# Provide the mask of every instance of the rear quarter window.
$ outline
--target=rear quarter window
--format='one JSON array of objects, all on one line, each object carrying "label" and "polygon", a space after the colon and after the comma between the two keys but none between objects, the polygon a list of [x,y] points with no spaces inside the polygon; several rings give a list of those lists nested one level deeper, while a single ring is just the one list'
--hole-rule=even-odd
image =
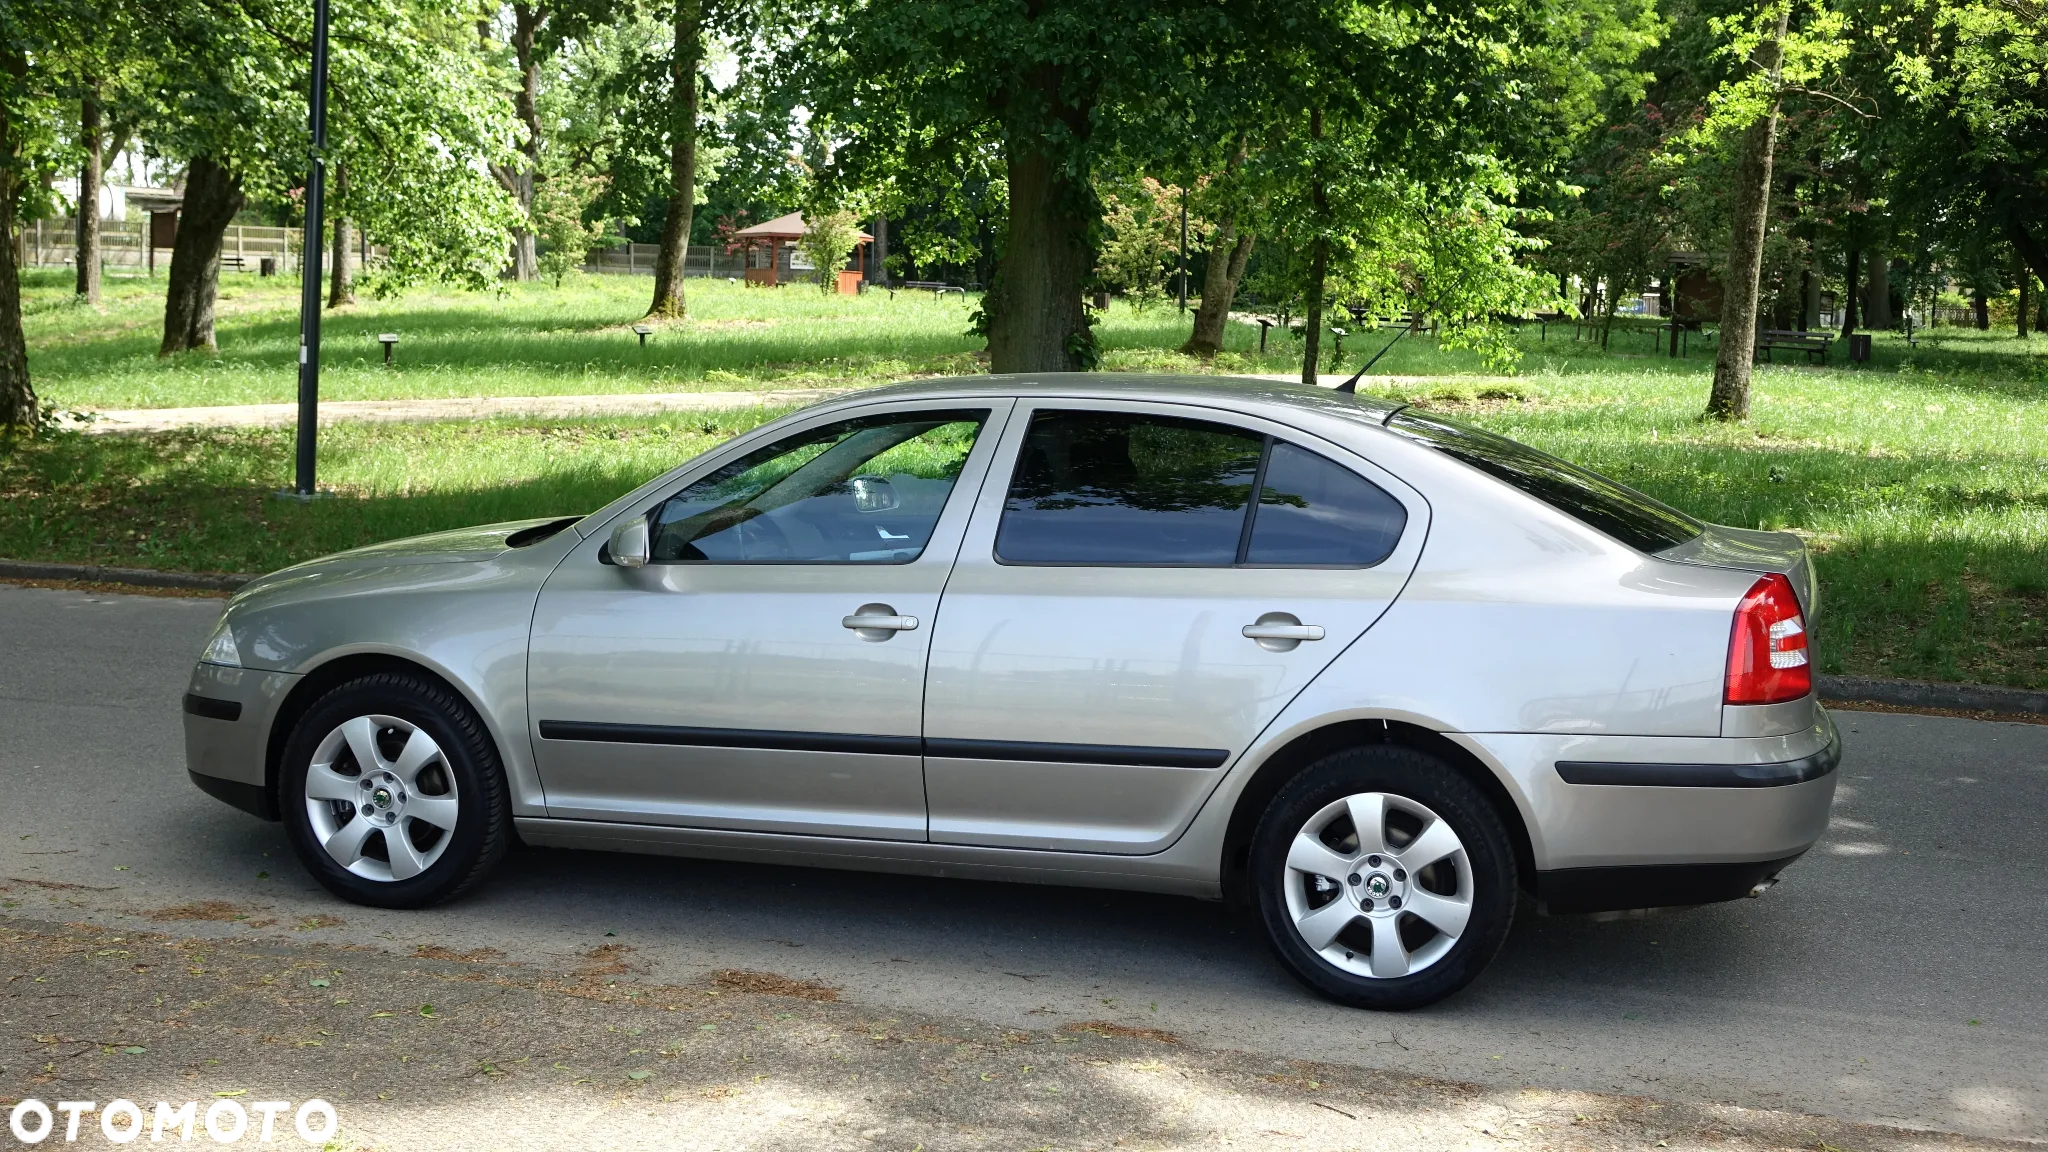
[{"label": "rear quarter window", "polygon": [[1699,521],[1644,494],[1590,470],[1549,455],[1521,443],[1444,418],[1403,409],[1388,419],[1386,429],[1437,449],[1500,480],[1631,547],[1647,553],[1660,552],[1698,537],[1705,526]]}]

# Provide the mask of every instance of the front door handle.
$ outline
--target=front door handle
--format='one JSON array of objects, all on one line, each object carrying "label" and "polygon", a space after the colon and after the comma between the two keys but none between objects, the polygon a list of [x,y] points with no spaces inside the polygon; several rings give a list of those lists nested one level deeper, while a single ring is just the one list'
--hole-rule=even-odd
[{"label": "front door handle", "polygon": [[1304,624],[1294,615],[1283,612],[1271,612],[1263,615],[1253,624],[1244,626],[1240,631],[1243,636],[1258,642],[1261,647],[1271,651],[1290,651],[1304,641],[1320,641],[1327,635],[1321,626]]},{"label": "front door handle", "polygon": [[919,623],[917,617],[897,614],[891,605],[872,603],[860,606],[855,613],[842,618],[842,626],[855,632],[861,639],[876,642],[887,640],[896,633],[915,630]]}]

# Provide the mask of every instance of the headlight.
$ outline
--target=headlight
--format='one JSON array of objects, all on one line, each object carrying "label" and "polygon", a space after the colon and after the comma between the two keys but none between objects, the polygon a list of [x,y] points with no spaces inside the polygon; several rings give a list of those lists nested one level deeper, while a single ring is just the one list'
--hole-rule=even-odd
[{"label": "headlight", "polygon": [[241,667],[239,652],[227,620],[223,618],[205,647],[200,658],[201,663],[232,667]]}]

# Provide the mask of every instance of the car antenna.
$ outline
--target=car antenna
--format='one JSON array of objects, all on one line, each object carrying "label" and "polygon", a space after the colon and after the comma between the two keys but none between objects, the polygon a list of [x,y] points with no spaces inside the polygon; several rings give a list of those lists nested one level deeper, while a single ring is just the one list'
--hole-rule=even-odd
[{"label": "car antenna", "polygon": [[1403,326],[1389,342],[1356,373],[1335,388],[1336,393],[1355,394],[1357,385],[1364,374],[1397,342],[1411,329],[1412,324]]}]

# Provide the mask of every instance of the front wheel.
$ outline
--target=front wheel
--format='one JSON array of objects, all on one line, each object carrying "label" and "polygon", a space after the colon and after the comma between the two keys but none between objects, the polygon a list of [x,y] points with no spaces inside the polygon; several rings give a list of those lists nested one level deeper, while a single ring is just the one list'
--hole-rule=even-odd
[{"label": "front wheel", "polygon": [[1497,954],[1511,925],[1517,894],[1516,862],[1511,842],[1493,805],[1471,782],[1437,757],[1395,744],[1341,750],[1314,763],[1283,788],[1268,805],[1253,839],[1250,878],[1263,926],[1279,958],[1303,983],[1331,998],[1362,1009],[1403,1010],[1432,1004],[1469,984]]},{"label": "front wheel", "polygon": [[286,747],[280,783],[280,806],[294,849],[313,876],[333,893],[354,902],[386,908],[416,908],[449,899],[483,878],[504,855],[511,837],[506,791],[497,753],[474,710],[445,686],[414,674],[384,672],[343,684],[322,697],[297,723]]}]

